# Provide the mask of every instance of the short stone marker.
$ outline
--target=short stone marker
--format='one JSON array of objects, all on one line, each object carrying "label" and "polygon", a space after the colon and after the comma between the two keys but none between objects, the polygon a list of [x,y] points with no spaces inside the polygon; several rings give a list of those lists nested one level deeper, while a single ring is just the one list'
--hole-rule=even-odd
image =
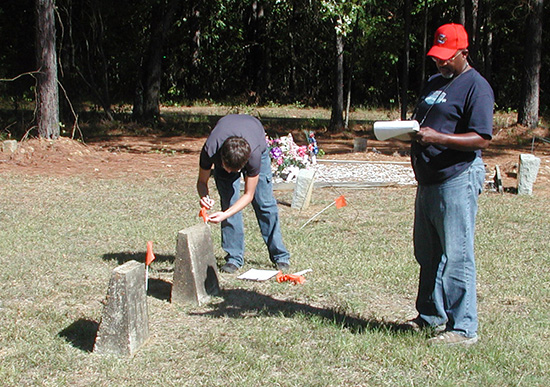
[{"label": "short stone marker", "polygon": [[100,354],[111,354],[131,356],[140,348],[149,337],[148,314],[145,286],[145,264],[132,260],[114,269],[110,282],[107,296],[93,351]]},{"label": "short stone marker", "polygon": [[367,148],[367,138],[357,137],[355,138],[354,139],[354,144],[353,151],[356,152],[365,152]]},{"label": "short stone marker", "polygon": [[209,301],[210,297],[219,294],[219,286],[217,265],[213,250],[210,227],[206,224],[199,224],[178,232],[172,291],[171,294],[171,302],[176,303],[195,303],[200,305]]},{"label": "short stone marker", "polygon": [[302,210],[307,208],[310,203],[315,179],[315,175],[316,171],[312,169],[300,169],[299,173],[298,173],[292,199],[291,208]]},{"label": "short stone marker", "polygon": [[17,150],[18,144],[16,140],[6,140],[2,142],[2,151],[6,153],[13,153]]},{"label": "short stone marker", "polygon": [[517,191],[518,195],[532,195],[533,185],[536,179],[538,172],[541,160],[537,157],[531,154],[520,154],[519,159],[518,182]]},{"label": "short stone marker", "polygon": [[502,177],[499,166],[497,165],[495,166],[494,185],[497,192],[502,193],[504,192],[502,180]]}]

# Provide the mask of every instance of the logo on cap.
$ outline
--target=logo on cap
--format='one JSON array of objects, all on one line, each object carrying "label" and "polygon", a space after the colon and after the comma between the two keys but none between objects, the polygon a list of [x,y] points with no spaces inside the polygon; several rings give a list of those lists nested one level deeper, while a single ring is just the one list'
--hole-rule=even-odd
[{"label": "logo on cap", "polygon": [[447,41],[447,36],[443,34],[439,34],[438,38],[437,39],[437,43],[442,45],[446,43]]}]

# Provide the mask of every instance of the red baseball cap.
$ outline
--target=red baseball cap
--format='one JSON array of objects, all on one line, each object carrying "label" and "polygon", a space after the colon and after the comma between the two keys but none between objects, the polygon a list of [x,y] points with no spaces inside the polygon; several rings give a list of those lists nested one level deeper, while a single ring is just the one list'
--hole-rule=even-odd
[{"label": "red baseball cap", "polygon": [[455,54],[457,50],[468,48],[468,35],[463,25],[451,23],[440,26],[435,32],[433,45],[426,55],[443,60],[448,60]]}]

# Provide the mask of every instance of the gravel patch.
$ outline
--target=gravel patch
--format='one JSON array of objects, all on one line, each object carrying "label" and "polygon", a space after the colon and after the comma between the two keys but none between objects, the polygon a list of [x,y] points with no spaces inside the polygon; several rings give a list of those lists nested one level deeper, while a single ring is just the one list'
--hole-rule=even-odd
[{"label": "gravel patch", "polygon": [[381,183],[403,185],[417,185],[412,168],[409,163],[393,163],[371,162],[350,162],[342,161],[334,162],[328,161],[319,162],[313,167],[316,171],[315,180],[319,182],[334,183],[352,182],[363,183]]}]

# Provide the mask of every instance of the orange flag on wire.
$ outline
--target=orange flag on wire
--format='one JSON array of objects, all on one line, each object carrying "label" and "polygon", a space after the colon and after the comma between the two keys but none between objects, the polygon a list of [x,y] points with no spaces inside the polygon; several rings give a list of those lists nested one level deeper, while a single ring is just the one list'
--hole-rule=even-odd
[{"label": "orange flag on wire", "polygon": [[153,243],[152,241],[148,241],[147,244],[147,249],[145,263],[146,266],[149,266],[154,259],[156,258],[153,252]]},{"label": "orange flag on wire", "polygon": [[338,209],[347,205],[347,203],[345,197],[342,195],[335,199],[336,207]]},{"label": "orange flag on wire", "polygon": [[199,213],[199,217],[203,217],[201,218],[205,221],[203,222],[206,223],[208,222],[208,215],[206,207],[201,207],[201,209]]}]

